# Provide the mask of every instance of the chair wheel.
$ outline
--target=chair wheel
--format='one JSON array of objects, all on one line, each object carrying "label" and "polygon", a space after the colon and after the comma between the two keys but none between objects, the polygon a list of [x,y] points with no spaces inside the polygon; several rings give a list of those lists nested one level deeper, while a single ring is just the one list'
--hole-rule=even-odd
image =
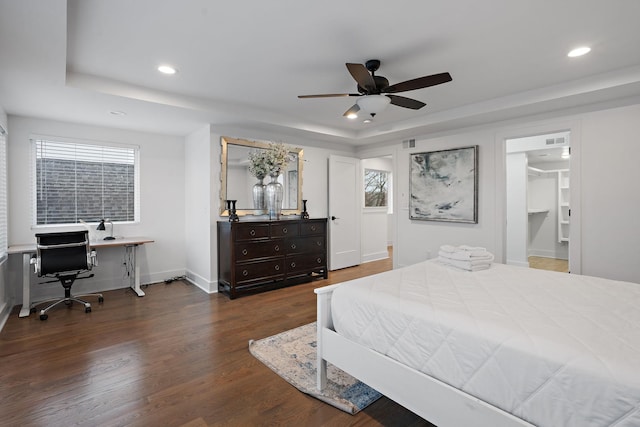
[{"label": "chair wheel", "polygon": [[104,297],[100,296],[98,299],[99,304],[100,303],[103,303],[104,301]]},{"label": "chair wheel", "polygon": [[42,314],[39,316],[41,321],[43,321],[48,319],[48,315],[46,314]]},{"label": "chair wheel", "polygon": [[91,312],[91,307],[86,307],[85,309],[85,313],[87,313]]}]

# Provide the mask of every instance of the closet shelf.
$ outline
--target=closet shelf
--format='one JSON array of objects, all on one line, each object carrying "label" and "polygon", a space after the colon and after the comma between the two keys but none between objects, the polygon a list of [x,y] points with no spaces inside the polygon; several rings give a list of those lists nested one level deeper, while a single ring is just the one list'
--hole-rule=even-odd
[{"label": "closet shelf", "polygon": [[528,214],[530,214],[547,213],[549,212],[549,209],[528,209]]}]

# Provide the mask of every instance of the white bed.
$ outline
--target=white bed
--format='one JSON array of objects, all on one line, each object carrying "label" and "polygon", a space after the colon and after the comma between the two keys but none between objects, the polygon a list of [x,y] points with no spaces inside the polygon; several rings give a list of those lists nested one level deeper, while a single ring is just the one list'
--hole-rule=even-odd
[{"label": "white bed", "polygon": [[330,362],[438,426],[534,426],[543,427],[640,426],[640,284],[493,264],[489,270],[469,272],[427,261],[415,265],[318,289],[318,388],[324,385],[326,363]]}]

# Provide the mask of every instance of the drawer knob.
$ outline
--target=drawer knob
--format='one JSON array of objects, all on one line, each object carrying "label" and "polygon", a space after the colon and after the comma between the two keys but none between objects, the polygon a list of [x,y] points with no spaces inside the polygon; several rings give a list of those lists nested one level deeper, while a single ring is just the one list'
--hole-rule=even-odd
[{"label": "drawer knob", "polygon": [[286,227],[285,226],[282,230],[284,234],[287,234],[288,231]]},{"label": "drawer knob", "polygon": [[292,268],[295,268],[296,265],[295,262],[292,262],[291,265]]},{"label": "drawer knob", "polygon": [[276,252],[279,251],[279,245],[276,245],[274,248],[274,249]]},{"label": "drawer knob", "polygon": [[247,249],[243,249],[242,252],[242,254],[246,256],[248,253]]},{"label": "drawer knob", "polygon": [[246,276],[250,273],[246,270],[243,270],[242,274],[244,275],[242,276]]},{"label": "drawer knob", "polygon": [[314,225],[312,225],[311,228],[312,231],[316,231],[316,226]]},{"label": "drawer knob", "polygon": [[316,241],[317,246],[322,246],[322,242],[320,241]]},{"label": "drawer knob", "polygon": [[317,258],[317,263],[320,264],[322,263],[322,259],[321,258]]},{"label": "drawer knob", "polygon": [[274,269],[277,271],[279,271],[280,267],[279,265],[275,265]]},{"label": "drawer knob", "polygon": [[297,247],[295,243],[292,243],[291,246],[292,249],[296,249],[296,247]]},{"label": "drawer knob", "polygon": [[252,236],[255,236],[256,232],[254,229],[252,229],[249,234]]}]

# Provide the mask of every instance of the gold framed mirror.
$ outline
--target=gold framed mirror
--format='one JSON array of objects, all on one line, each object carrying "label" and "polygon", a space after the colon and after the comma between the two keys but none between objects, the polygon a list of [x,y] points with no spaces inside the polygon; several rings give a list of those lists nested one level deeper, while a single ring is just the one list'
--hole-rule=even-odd
[{"label": "gold framed mirror", "polygon": [[[229,214],[226,204],[226,200],[236,200],[236,212],[239,216],[248,215],[267,215],[267,210],[254,207],[252,194],[253,186],[259,182],[249,171],[249,153],[258,150],[268,150],[271,143],[232,138],[224,136],[221,139],[220,216],[228,216]],[[299,148],[290,148],[290,154],[293,160],[289,162],[287,169],[277,178],[284,188],[282,215],[299,215],[302,210],[302,194],[303,150]]]}]

